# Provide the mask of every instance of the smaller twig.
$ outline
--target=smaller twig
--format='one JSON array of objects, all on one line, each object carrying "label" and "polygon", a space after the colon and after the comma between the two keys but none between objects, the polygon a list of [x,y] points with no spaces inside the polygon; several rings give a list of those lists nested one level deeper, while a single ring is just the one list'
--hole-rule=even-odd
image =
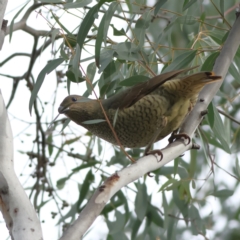
[{"label": "smaller twig", "polygon": [[215,165],[226,173],[230,175],[230,176],[234,178],[238,181],[240,181],[240,179],[234,175],[227,171],[223,168],[218,165],[215,161],[213,161],[213,165],[214,163]]},{"label": "smaller twig", "polygon": [[217,108],[218,112],[231,120],[236,123],[240,125],[240,121],[237,120],[225,112]]}]

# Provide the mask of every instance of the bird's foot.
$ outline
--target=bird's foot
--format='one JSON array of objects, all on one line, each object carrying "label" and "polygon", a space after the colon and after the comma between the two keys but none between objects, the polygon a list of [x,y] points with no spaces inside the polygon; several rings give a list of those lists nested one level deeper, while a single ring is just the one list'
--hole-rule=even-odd
[{"label": "bird's foot", "polygon": [[[153,151],[149,151],[144,154],[147,155],[152,155],[150,154],[155,155],[156,154],[160,156],[160,157],[159,161],[157,158],[158,163],[159,162],[162,160],[163,156],[162,152],[160,151],[162,150],[151,150]],[[150,177],[153,177],[153,175],[151,175],[151,172],[149,172],[146,174]]]},{"label": "bird's foot", "polygon": [[148,177],[153,177],[153,175],[151,175],[151,172],[149,172],[147,173]]},{"label": "bird's foot", "polygon": [[194,143],[192,145],[192,149],[194,149],[199,150],[200,148],[200,146],[198,144]]},{"label": "bird's foot", "polygon": [[168,138],[169,143],[173,143],[175,140],[183,138],[188,140],[187,145],[190,144],[191,140],[191,138],[185,133],[179,133],[177,134],[173,132],[169,139]]},{"label": "bird's foot", "polygon": [[152,155],[150,154],[155,155],[156,154],[160,156],[160,160],[157,161],[160,162],[162,160],[163,156],[162,151],[157,149],[156,150],[152,150],[145,153],[145,155]]}]

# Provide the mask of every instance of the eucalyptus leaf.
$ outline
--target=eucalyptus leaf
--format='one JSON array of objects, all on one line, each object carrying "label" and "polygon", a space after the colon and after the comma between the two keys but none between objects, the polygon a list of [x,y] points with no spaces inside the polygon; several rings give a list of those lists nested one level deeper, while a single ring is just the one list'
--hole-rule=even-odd
[{"label": "eucalyptus leaf", "polygon": [[227,198],[233,195],[234,193],[234,191],[233,190],[225,189],[221,189],[223,190],[219,190],[212,193],[211,195],[216,197],[223,198]]},{"label": "eucalyptus leaf", "polygon": [[124,86],[133,86],[139,83],[145,82],[146,81],[150,79],[149,77],[142,75],[137,75],[133,76],[129,78],[122,80],[119,84],[119,85]]},{"label": "eucalyptus leaf", "polygon": [[88,120],[81,123],[84,124],[97,124],[102,122],[106,122],[106,120],[102,119],[95,119],[93,120]]},{"label": "eucalyptus leaf", "polygon": [[78,1],[70,3],[68,3],[64,4],[64,9],[69,9],[74,8],[74,9],[78,8],[82,8],[86,6],[92,2],[92,0],[81,0],[83,1]]},{"label": "eucalyptus leaf", "polygon": [[194,4],[197,0],[185,0],[183,5],[183,9],[181,10],[185,11],[186,10]]},{"label": "eucalyptus leaf", "polygon": [[64,58],[60,58],[56,59],[49,61],[46,65],[41,71],[38,76],[35,84],[34,85],[31,95],[29,103],[29,109],[31,115],[31,113],[33,104],[37,97],[37,95],[41,87],[44,80],[45,76],[57,68],[64,60]]},{"label": "eucalyptus leaf", "polygon": [[162,73],[167,72],[180,69],[185,68],[192,62],[196,55],[197,51],[195,50],[191,51],[187,51],[181,54],[174,59],[171,64],[164,69]]}]

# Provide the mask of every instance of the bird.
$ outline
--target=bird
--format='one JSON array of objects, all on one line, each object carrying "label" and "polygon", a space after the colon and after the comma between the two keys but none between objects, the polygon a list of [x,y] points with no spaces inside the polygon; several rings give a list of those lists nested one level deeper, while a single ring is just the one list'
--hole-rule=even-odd
[{"label": "bird", "polygon": [[[144,155],[151,154],[150,149],[154,142],[161,140],[171,133],[177,131],[187,116],[192,110],[197,101],[199,93],[206,84],[213,83],[221,79],[221,76],[216,76],[213,72],[207,71],[199,72],[183,76],[178,75],[197,67],[191,68],[176,70],[160,74],[142,83],[140,83],[119,92],[106,99],[90,99],[83,96],[75,95],[69,95],[63,100],[58,109],[59,114],[65,114],[69,119],[85,128],[93,134],[115,145],[119,145],[119,142],[123,147],[134,148],[146,147]],[[119,140],[118,141],[113,133],[113,128]],[[108,122],[113,126],[111,130]],[[106,121],[106,115],[109,121],[110,122]],[[178,136],[176,133],[173,138]],[[188,137],[183,134],[181,136]]]}]

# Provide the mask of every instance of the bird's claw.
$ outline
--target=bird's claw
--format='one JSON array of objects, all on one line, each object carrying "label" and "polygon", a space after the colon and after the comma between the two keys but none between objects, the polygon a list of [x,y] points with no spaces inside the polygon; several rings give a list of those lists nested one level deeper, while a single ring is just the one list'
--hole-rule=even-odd
[{"label": "bird's claw", "polygon": [[153,177],[153,175],[151,175],[151,172],[148,172],[147,174],[149,177]]},{"label": "bird's claw", "polygon": [[160,156],[160,160],[157,161],[159,162],[163,159],[163,155],[161,151],[162,150],[159,150],[155,149],[157,150],[152,150],[146,153],[145,155],[151,155],[152,154],[153,155],[158,154]]},{"label": "bird's claw", "polygon": [[[148,152],[144,155],[148,155],[153,154],[153,155],[158,154],[160,157],[159,161],[157,158],[158,163],[159,162],[163,159],[163,155],[161,151],[162,150],[153,150]],[[153,175],[151,175],[151,172],[149,172],[146,174],[150,177],[153,177]]]},{"label": "bird's claw", "polygon": [[183,136],[183,138],[188,140],[187,145],[190,144],[191,140],[191,139],[187,134],[183,133],[177,133],[179,134],[173,133],[168,140],[170,144],[171,143],[175,142],[174,141],[174,140],[181,139]]},{"label": "bird's claw", "polygon": [[200,148],[200,146],[198,144],[194,143],[192,145],[192,149],[194,149],[199,150]]}]

